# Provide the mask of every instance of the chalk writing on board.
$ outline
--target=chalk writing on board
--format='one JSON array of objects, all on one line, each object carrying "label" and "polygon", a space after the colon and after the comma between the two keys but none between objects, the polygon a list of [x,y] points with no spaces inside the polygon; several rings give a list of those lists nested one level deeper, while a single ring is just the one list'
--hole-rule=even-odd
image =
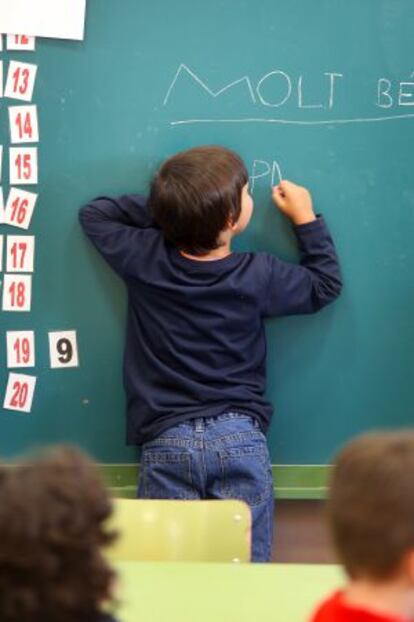
[{"label": "chalk writing on board", "polygon": [[[310,101],[306,98],[305,89],[306,81],[302,74],[294,77],[279,69],[272,70],[261,77],[255,86],[247,74],[216,89],[212,88],[185,64],[181,62],[167,90],[163,102],[163,107],[169,104],[173,94],[183,79],[188,78],[211,97],[215,99],[227,92],[232,91],[237,87],[239,95],[241,86],[248,97],[248,103],[265,108],[279,109],[289,102],[293,103],[301,110],[317,109],[321,111],[332,111],[336,104],[339,85],[343,88],[345,75],[337,71],[322,72],[324,84],[319,101]],[[414,118],[414,112],[401,114],[356,116],[351,118],[327,118],[299,119],[273,118],[256,116],[227,118],[214,117],[208,118],[190,118],[170,121],[170,125],[174,126],[203,123],[271,123],[289,125],[318,126],[339,124],[370,123],[410,119]],[[394,109],[414,107],[414,80],[392,80],[382,77],[375,81],[377,90],[372,99],[376,109]]]}]

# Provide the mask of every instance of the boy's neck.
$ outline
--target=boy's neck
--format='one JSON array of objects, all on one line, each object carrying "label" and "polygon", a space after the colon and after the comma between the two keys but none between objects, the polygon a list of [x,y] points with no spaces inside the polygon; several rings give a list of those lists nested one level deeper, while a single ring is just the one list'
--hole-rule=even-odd
[{"label": "boy's neck", "polygon": [[180,251],[181,255],[188,258],[193,260],[204,261],[212,261],[225,258],[231,254],[231,245],[232,235],[226,235],[227,232],[223,232],[223,233],[220,237],[218,248],[212,250],[205,254],[201,255],[193,255]]},{"label": "boy's neck", "polygon": [[414,619],[414,587],[402,577],[387,581],[357,580],[350,582],[344,591],[344,602],[352,606],[369,610],[385,616],[389,616],[400,619],[410,621]]}]

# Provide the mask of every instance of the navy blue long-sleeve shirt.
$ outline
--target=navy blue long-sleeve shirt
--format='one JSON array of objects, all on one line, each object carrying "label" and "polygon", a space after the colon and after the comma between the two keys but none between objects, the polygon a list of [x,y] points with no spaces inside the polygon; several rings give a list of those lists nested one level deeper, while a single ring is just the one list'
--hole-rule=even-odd
[{"label": "navy blue long-sleeve shirt", "polygon": [[124,362],[124,381],[127,397],[127,443],[139,445],[152,439],[171,426],[192,418],[215,416],[231,410],[254,416],[266,433],[272,413],[272,406],[264,397],[266,377],[266,345],[263,319],[267,317],[315,312],[334,300],[340,292],[341,280],[338,262],[333,242],[323,218],[294,228],[302,256],[300,265],[286,263],[267,253],[233,253],[222,259],[207,261],[192,260],[181,255],[177,249],[167,243],[150,216],[145,197],[138,195],[126,195],[116,199],[104,197],[95,200],[81,209],[80,220],[85,233],[114,270],[124,279],[128,293],[128,314]]}]

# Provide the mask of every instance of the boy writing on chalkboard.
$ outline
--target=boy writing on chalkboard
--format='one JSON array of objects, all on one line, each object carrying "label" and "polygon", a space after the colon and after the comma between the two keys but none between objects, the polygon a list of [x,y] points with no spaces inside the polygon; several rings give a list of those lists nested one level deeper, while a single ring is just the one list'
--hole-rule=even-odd
[{"label": "boy writing on chalkboard", "polygon": [[240,157],[224,147],[204,146],[179,153],[165,162],[153,179],[149,199],[136,195],[97,199],[81,209],[80,220],[86,234],[112,267],[122,276],[127,286],[129,304],[124,369],[128,406],[128,443],[142,445],[141,472],[138,497],[190,499],[211,498],[238,498],[248,503],[252,511],[252,561],[269,561],[271,556],[273,509],[273,489],[270,461],[265,437],[273,409],[265,398],[266,343],[263,320],[267,317],[315,312],[336,298],[341,290],[339,267],[333,243],[323,218],[315,216],[310,195],[307,190],[287,181],[274,188],[272,198],[281,211],[292,221],[302,255],[301,265],[286,263],[267,253],[235,253],[231,251],[231,239],[246,228],[252,215],[253,202],[248,189],[248,174]]},{"label": "boy writing on chalkboard", "polygon": [[340,560],[343,564],[349,579],[344,589],[338,591],[322,604],[313,616],[313,622],[408,622],[414,620],[414,494],[413,489],[414,467],[414,433],[407,430],[393,433],[373,433],[362,436],[348,444],[340,453],[335,462],[328,503],[328,514],[334,541]]}]

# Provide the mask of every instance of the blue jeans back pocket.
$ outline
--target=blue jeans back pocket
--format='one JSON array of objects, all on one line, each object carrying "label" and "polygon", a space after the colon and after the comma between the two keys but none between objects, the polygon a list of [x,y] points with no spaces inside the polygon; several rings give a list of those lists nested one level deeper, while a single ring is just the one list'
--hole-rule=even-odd
[{"label": "blue jeans back pocket", "polygon": [[221,485],[222,493],[225,498],[233,498],[245,501],[251,506],[258,505],[268,499],[272,488],[272,479],[267,447],[264,443],[260,445],[226,449],[219,452],[221,471]]},{"label": "blue jeans back pocket", "polygon": [[141,471],[138,495],[141,498],[164,499],[193,499],[198,497],[194,489],[192,480],[191,459],[190,453],[172,449],[168,449],[164,451],[159,449],[144,449],[141,458]]}]

